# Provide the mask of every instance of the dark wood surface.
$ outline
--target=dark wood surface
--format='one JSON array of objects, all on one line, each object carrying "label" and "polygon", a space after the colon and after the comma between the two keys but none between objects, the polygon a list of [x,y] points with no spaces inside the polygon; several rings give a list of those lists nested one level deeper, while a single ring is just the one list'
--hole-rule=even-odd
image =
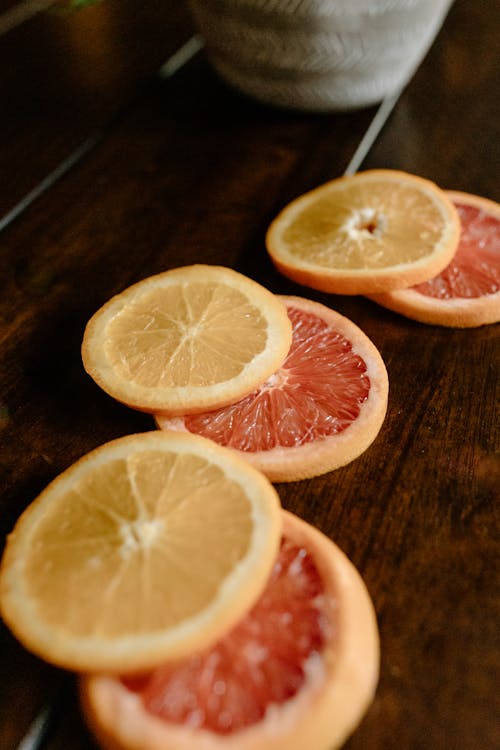
[{"label": "dark wood surface", "polygon": [[[274,291],[315,298],[347,315],[370,336],[383,355],[391,381],[387,419],[375,444],[351,465],[317,479],[277,486],[283,504],[329,534],[358,566],[372,595],[379,620],[382,652],[381,678],[375,702],[346,747],[350,750],[483,750],[500,746],[498,723],[498,507],[500,480],[500,326],[461,331],[417,324],[384,310],[363,298],[329,296],[298,287],[277,274],[266,257],[263,234],[272,217],[290,199],[345,170],[376,109],[340,114],[300,114],[266,108],[232,93],[214,76],[202,51],[167,81],[159,78],[156,70],[193,32],[182,2],[108,0],[79,14],[42,13],[0,37],[0,216],[7,216],[0,237],[0,488],[1,543],[20,513],[51,479],[85,452],[113,437],[153,427],[151,420],[111,401],[83,372],[79,348],[86,320],[106,299],[133,282],[158,271],[195,262],[224,264],[247,274]],[[456,1],[432,49],[397,104],[361,167],[401,168],[431,179],[444,187],[474,192],[499,200],[500,80],[498,61],[500,10],[498,0]],[[93,748],[79,717],[71,678],[31,657],[0,625],[0,748],[16,749],[42,706],[53,705],[52,720],[44,748]],[[88,142],[86,153],[61,179],[56,180],[22,211],[15,207],[81,145]],[[1,12],[17,3],[3,2]]]}]

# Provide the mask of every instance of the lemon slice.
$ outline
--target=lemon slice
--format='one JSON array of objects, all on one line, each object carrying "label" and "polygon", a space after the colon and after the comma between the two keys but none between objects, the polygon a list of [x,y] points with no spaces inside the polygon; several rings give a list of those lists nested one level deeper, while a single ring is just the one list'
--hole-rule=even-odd
[{"label": "lemon slice", "polygon": [[198,436],[155,431],[114,440],[89,453],[55,479],[21,516],[8,540],[0,571],[0,603],[3,620],[28,649],[50,662],[75,671],[131,671],[151,668],[163,659],[178,658],[213,642],[246,612],[263,590],[278,550],[281,531],[280,503],[276,492],[266,477],[228,450]]},{"label": "lemon slice", "polygon": [[82,344],[82,358],[85,369],[103,390],[118,400],[136,409],[163,414],[191,413],[232,403],[250,392],[276,370],[284,360],[291,344],[292,331],[285,307],[273,294],[254,281],[228,268],[216,266],[195,265],[174,269],[145,279],[114,297],[95,313],[87,325]]},{"label": "lemon slice", "polygon": [[458,213],[449,197],[433,183],[419,177],[395,170],[372,170],[334,180],[307,193],[286,206],[269,227],[266,238],[267,248],[273,262],[284,275],[303,285],[327,292],[343,294],[367,294],[407,287],[435,276],[449,263],[457,248],[460,230]]}]

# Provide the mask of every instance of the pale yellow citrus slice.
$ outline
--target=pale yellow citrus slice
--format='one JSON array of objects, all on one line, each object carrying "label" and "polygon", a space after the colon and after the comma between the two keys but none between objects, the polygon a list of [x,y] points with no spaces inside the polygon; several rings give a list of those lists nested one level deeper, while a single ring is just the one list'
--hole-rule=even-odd
[{"label": "pale yellow citrus slice", "polygon": [[336,750],[359,724],[373,698],[378,678],[379,646],[376,618],[369,594],[357,570],[338,547],[318,530],[284,510],[283,542],[268,584],[251,611],[211,649],[174,664],[159,664],[153,672],[132,680],[109,675],[83,677],[81,686],[82,704],[86,718],[101,746],[107,750]]},{"label": "pale yellow citrus slice", "polygon": [[249,392],[278,368],[287,355],[291,341],[291,325],[284,306],[272,293],[251,279],[228,268],[217,266],[195,265],[170,270],[141,281],[114,297],[95,313],[87,325],[82,344],[82,356],[84,367],[94,380],[111,396],[136,409],[168,414],[190,413],[231,403]]},{"label": "pale yellow citrus slice", "polygon": [[198,436],[155,431],[114,440],[92,451],[56,478],[21,516],[8,540],[0,571],[0,605],[3,619],[24,646],[51,663],[77,671],[111,670],[124,672],[149,668],[165,658],[179,658],[214,641],[247,611],[264,587],[278,550],[281,528],[279,498],[267,478],[226,449]]},{"label": "pale yellow citrus slice", "polygon": [[299,197],[284,208],[269,227],[266,238],[267,249],[273,262],[282,273],[296,282],[322,291],[341,294],[368,294],[406,287],[435,276],[449,263],[457,247],[460,226],[457,211],[446,194],[431,181],[401,171],[384,169],[366,171],[331,181]]},{"label": "pale yellow citrus slice", "polygon": [[157,416],[155,420],[161,429],[174,429],[202,435],[238,452],[273,481],[294,481],[319,475],[343,466],[363,453],[378,435],[385,417],[388,398],[388,376],[382,357],[373,343],[352,321],[320,303],[297,297],[281,297],[287,308],[293,327],[293,340],[288,356],[280,369],[249,395],[232,405],[204,413],[173,418]]},{"label": "pale yellow citrus slice", "polygon": [[429,280],[406,289],[370,296],[374,301],[387,308],[423,323],[461,328],[476,327],[500,322],[500,204],[486,198],[457,191],[447,191],[447,195],[454,203],[460,215],[461,232],[457,251],[449,264],[441,273]]}]

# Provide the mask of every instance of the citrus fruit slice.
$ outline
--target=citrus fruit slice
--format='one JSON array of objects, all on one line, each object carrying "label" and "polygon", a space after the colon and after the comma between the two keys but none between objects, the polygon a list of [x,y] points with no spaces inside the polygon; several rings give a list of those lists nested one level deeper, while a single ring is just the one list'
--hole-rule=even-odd
[{"label": "citrus fruit slice", "polygon": [[456,191],[446,191],[457,208],[461,223],[461,233],[458,248],[450,264],[439,274],[430,280],[407,289],[371,296],[379,304],[420,322],[451,327],[475,327],[500,321],[500,204],[485,198]]},{"label": "citrus fruit slice", "polygon": [[319,531],[290,513],[284,512],[283,543],[269,582],[262,596],[243,620],[209,651],[194,655],[175,665],[159,665],[155,671],[134,680],[123,680],[115,676],[83,676],[81,685],[82,705],[89,724],[103,747],[117,750],[327,750],[337,748],[356,727],[372,699],[378,678],[379,648],[376,621],[371,601],[359,573],[336,545]]},{"label": "citrus fruit slice", "polygon": [[291,341],[291,326],[283,306],[271,292],[249,278],[230,269],[217,266],[194,265],[175,269],[147,278],[114,297],[95,313],[87,325],[82,343],[82,356],[85,369],[108,394],[136,409],[166,413],[190,413],[230,403],[245,395],[277,369],[287,355]]},{"label": "citrus fruit slice", "polygon": [[161,429],[178,429],[200,434],[237,451],[273,481],[292,481],[322,474],[344,465],[360,455],[373,442],[381,427],[387,410],[388,382],[386,368],[376,347],[354,323],[322,304],[301,298],[282,296],[293,326],[293,338],[290,352],[282,367],[261,386],[236,404],[211,412],[171,419],[157,416],[155,420]]},{"label": "citrus fruit slice", "polygon": [[299,197],[284,208],[269,227],[266,238],[267,249],[274,264],[284,275],[301,284],[327,292],[343,294],[368,294],[406,287],[434,276],[448,264],[456,249],[459,233],[459,219],[451,200],[433,182],[400,171],[383,169],[366,171],[333,180]]},{"label": "citrus fruit slice", "polygon": [[265,477],[238,457],[210,441],[191,435],[161,433],[156,431],[113,440],[86,455],[54,480],[21,516],[8,540],[0,572],[0,603],[3,620],[26,647],[48,661],[72,670],[133,670],[151,667],[163,658],[178,657],[215,640],[250,608],[262,591],[275,559],[281,534],[281,516],[278,495]]}]

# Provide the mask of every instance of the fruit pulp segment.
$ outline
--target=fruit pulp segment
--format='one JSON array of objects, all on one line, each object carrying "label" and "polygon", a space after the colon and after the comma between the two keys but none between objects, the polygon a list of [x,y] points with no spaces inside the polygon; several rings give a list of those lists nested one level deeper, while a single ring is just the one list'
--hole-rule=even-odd
[{"label": "fruit pulp segment", "polygon": [[250,504],[242,488],[223,474],[220,468],[193,454],[145,451],[120,460],[102,464],[76,481],[52,503],[52,509],[39,524],[32,538],[25,565],[25,578],[31,596],[43,606],[43,620],[75,634],[109,637],[172,628],[204,610],[216,596],[221,583],[247,552],[253,529]]},{"label": "fruit pulp segment", "polygon": [[296,695],[307,679],[308,664],[314,659],[320,660],[322,647],[330,636],[334,625],[325,615],[323,582],[313,560],[306,550],[285,539],[265,590],[250,612],[212,650],[195,655],[175,666],[164,666],[147,675],[122,679],[127,688],[139,694],[147,711],[167,721],[206,729],[221,734],[229,734],[263,719],[269,706],[282,703]]},{"label": "fruit pulp segment", "polygon": [[421,189],[399,183],[373,180],[365,184],[352,185],[342,190],[327,191],[300,210],[283,232],[283,240],[291,254],[299,259],[325,267],[348,270],[379,269],[415,261],[430,254],[439,243],[445,229],[446,220],[441,209],[433,198]]},{"label": "fruit pulp segment", "polygon": [[288,306],[288,312],[293,328],[293,338],[290,352],[281,369],[262,386],[236,404],[213,412],[184,417],[187,430],[208,437],[223,445],[249,452],[269,450],[278,447],[298,446],[342,432],[359,416],[362,405],[368,397],[370,386],[366,363],[360,356],[353,352],[351,343],[316,315]]},{"label": "fruit pulp segment", "polygon": [[500,292],[500,220],[477,206],[458,204],[456,206],[460,217],[461,229],[459,244],[455,256],[445,270],[429,281],[417,285],[412,288],[423,295],[439,299],[476,298]]},{"label": "fruit pulp segment", "polygon": [[253,358],[265,349],[267,338],[267,323],[261,312],[241,291],[219,284],[192,283],[164,287],[146,292],[138,299],[130,303],[109,322],[107,334],[109,341],[108,354],[114,369],[124,377],[146,387],[205,386],[223,382],[237,376]]}]

